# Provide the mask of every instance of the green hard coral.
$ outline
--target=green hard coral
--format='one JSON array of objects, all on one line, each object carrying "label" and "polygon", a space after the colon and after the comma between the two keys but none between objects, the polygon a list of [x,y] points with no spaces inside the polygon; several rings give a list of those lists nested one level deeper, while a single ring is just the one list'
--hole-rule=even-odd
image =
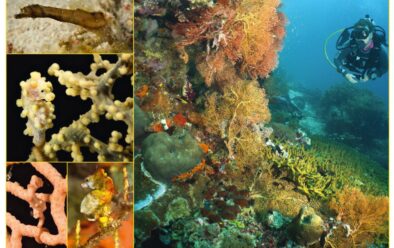
[{"label": "green hard coral", "polygon": [[386,195],[388,191],[387,186],[387,171],[372,160],[355,150],[345,145],[330,141],[328,141],[316,136],[312,138],[313,142],[311,148],[307,148],[289,143],[282,143],[283,150],[287,152],[287,156],[279,155],[268,149],[265,152],[265,158],[273,163],[281,172],[286,174],[289,179],[295,183],[298,190],[309,197],[327,199],[346,186],[356,187],[360,189],[364,192],[380,195]]},{"label": "green hard coral", "polygon": [[335,177],[327,171],[322,170],[323,165],[319,164],[313,153],[307,150],[302,146],[283,144],[284,149],[288,154],[288,156],[272,156],[275,165],[280,169],[286,172],[288,176],[296,185],[298,190],[310,197],[327,198],[331,194],[335,192],[337,183]]},{"label": "green hard coral", "polygon": [[165,215],[165,219],[166,223],[170,223],[172,221],[180,218],[189,216],[191,213],[191,211],[188,202],[185,198],[180,197],[176,197],[170,204],[169,203],[168,210]]},{"label": "green hard coral", "polygon": [[331,171],[339,178],[344,186],[359,188],[361,190],[365,193],[376,195],[388,195],[388,171],[375,161],[353,148],[346,145],[324,139],[320,137],[313,137],[314,143],[311,152],[315,153],[318,160],[322,165],[324,170]]},{"label": "green hard coral", "polygon": [[198,164],[200,163],[203,156],[203,152],[194,137],[185,129],[176,129],[172,135],[165,132],[162,132],[151,134],[143,141],[142,148],[142,155],[144,159],[144,168],[156,179],[163,182],[170,182],[174,177],[190,170]]}]

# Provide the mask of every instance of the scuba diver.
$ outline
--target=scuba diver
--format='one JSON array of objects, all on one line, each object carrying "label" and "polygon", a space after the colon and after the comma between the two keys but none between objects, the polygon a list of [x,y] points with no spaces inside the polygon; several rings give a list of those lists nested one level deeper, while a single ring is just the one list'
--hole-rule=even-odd
[{"label": "scuba diver", "polygon": [[344,29],[337,41],[336,46],[337,50],[339,51],[334,60],[335,66],[338,72],[342,74],[349,82],[354,83],[363,82],[380,77],[388,71],[388,58],[386,36],[384,29],[382,27],[375,25],[373,20],[367,14],[366,17],[359,20],[354,26]]}]

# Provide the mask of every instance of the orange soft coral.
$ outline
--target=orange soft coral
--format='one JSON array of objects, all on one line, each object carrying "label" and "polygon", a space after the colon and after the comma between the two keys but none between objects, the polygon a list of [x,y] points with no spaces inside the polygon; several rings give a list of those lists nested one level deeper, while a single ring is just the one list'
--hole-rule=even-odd
[{"label": "orange soft coral", "polygon": [[215,76],[228,73],[223,69],[229,67],[225,65],[236,65],[240,66],[241,74],[246,74],[255,79],[258,77],[266,77],[277,66],[277,53],[281,48],[281,44],[285,34],[285,18],[283,14],[276,11],[281,1],[277,0],[243,0],[236,3],[230,3],[227,1],[220,1],[213,7],[202,10],[198,17],[186,22],[177,24],[173,27],[174,33],[182,37],[177,43],[178,50],[181,52],[181,56],[186,63],[189,57],[185,51],[185,47],[203,41],[207,41],[207,49],[205,61],[201,62],[207,65],[200,71],[203,75],[208,86],[211,84]]},{"label": "orange soft coral", "polygon": [[334,199],[329,203],[329,207],[337,213],[337,219],[345,223],[350,225],[350,237],[346,239],[340,235],[335,235],[329,242],[334,243],[335,247],[366,247],[367,245],[372,243],[377,236],[382,236],[387,235],[389,203],[388,197],[378,197],[370,195],[366,195],[357,189],[346,189],[342,192],[338,193]]},{"label": "orange soft coral", "polygon": [[204,143],[200,143],[199,145],[201,149],[202,149],[204,153],[208,153],[209,151],[209,146],[208,145]]},{"label": "orange soft coral", "polygon": [[188,180],[192,178],[195,174],[204,172],[208,175],[214,174],[214,170],[206,165],[206,161],[203,159],[201,162],[189,171],[185,173],[183,173],[173,178],[174,183],[175,182],[180,181],[180,182]]}]

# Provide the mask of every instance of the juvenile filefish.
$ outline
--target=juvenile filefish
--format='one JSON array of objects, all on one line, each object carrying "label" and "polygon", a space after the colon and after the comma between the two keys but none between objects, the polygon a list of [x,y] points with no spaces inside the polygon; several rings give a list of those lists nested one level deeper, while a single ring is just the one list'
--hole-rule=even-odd
[{"label": "juvenile filefish", "polygon": [[21,9],[19,14],[14,15],[16,19],[25,18],[50,18],[58,21],[75,24],[83,27],[89,29],[97,29],[105,27],[107,23],[104,13],[100,12],[89,12],[81,9],[77,9],[73,10],[51,7],[36,4],[32,5],[29,5]]}]

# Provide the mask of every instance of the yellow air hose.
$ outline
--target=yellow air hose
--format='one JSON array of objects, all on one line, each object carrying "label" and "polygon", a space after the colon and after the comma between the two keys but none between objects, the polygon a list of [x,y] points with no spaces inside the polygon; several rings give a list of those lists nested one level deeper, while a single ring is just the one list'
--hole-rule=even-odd
[{"label": "yellow air hose", "polygon": [[329,64],[335,69],[337,69],[335,65],[330,59],[328,56],[327,49],[327,45],[330,39],[335,35],[340,32],[342,32],[346,29],[343,28],[341,29],[340,29],[330,34],[325,41],[324,46],[324,51],[325,57]]}]

